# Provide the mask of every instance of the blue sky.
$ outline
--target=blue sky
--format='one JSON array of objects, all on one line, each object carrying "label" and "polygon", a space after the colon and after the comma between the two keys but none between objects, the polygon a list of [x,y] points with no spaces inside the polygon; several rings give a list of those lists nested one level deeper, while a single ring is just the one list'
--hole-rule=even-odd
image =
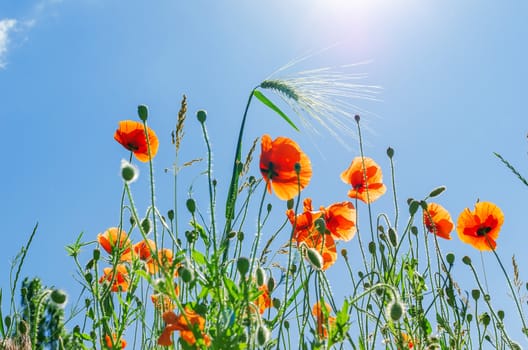
[{"label": "blue sky", "polygon": [[[0,288],[7,289],[9,264],[38,220],[40,226],[22,274],[40,276],[48,284],[75,291],[74,268],[64,249],[81,231],[89,241],[106,228],[117,224],[121,185],[118,166],[127,153],[112,139],[119,120],[136,118],[136,105],[149,104],[151,115],[150,125],[157,131],[161,145],[155,164],[159,205],[164,212],[171,206],[171,177],[162,171],[174,162],[170,139],[182,94],[188,95],[189,119],[181,157],[182,161],[204,156],[204,151],[194,114],[199,108],[208,110],[208,126],[215,153],[215,173],[223,187],[226,183],[240,119],[250,90],[290,60],[317,52],[288,72],[367,61],[371,63],[353,69],[370,77],[363,82],[383,87],[379,102],[352,101],[373,113],[363,117],[367,126],[365,152],[383,167],[388,181],[388,162],[384,152],[389,145],[396,150],[397,184],[402,209],[406,197],[422,198],[438,185],[446,185],[448,190],[438,201],[456,218],[465,207],[472,207],[477,199],[496,202],[503,210],[506,218],[497,247],[506,265],[514,253],[521,267],[521,277],[528,280],[528,260],[523,247],[526,231],[526,190],[491,153],[498,151],[527,175],[527,126],[525,112],[528,51],[526,47],[528,4],[521,2],[473,1],[364,1],[354,0],[298,1],[159,1],[146,5],[144,1],[61,0],[23,1],[7,0],[0,2],[0,96],[4,148],[0,178],[0,206],[4,253],[0,261]],[[346,199],[346,187],[337,177],[358,153],[356,145],[349,151],[322,129],[321,134],[296,133],[263,106],[252,105],[246,144],[264,133],[294,137],[312,160],[315,176],[306,191],[316,206]],[[443,242],[442,249],[481,260],[477,252],[459,242],[455,232],[453,241]],[[493,255],[483,256],[494,284],[505,282],[496,272]],[[147,197],[145,175],[136,185],[137,203]],[[389,196],[374,205],[374,210],[393,213]],[[201,168],[182,175],[182,183],[193,181]]]}]

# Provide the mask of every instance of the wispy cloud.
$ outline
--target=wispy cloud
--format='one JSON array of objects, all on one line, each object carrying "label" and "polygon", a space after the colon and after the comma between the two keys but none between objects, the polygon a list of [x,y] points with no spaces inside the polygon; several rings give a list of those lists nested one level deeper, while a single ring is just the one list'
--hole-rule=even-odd
[{"label": "wispy cloud", "polygon": [[[54,6],[64,1],[62,0],[41,0],[36,2],[26,15],[21,18],[23,19],[5,18],[0,18],[0,70],[5,69],[7,64],[7,56],[9,51],[13,46],[14,43],[22,37],[22,41],[27,39],[26,35],[32,27],[52,10]],[[19,34],[14,37],[14,33]]]},{"label": "wispy cloud", "polygon": [[7,19],[0,19],[0,69],[4,69],[6,65],[6,58],[9,46],[10,38],[9,36],[10,34],[17,24],[17,20],[11,19],[5,18]]}]

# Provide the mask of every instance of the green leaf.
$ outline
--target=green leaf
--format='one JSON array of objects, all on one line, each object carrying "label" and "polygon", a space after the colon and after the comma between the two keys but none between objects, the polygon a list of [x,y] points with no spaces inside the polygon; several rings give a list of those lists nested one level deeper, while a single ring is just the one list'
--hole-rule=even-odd
[{"label": "green leaf", "polygon": [[278,114],[292,127],[297,131],[299,131],[298,127],[293,123],[291,119],[270,100],[261,92],[257,90],[253,90],[253,95],[258,99],[265,105],[274,111]]},{"label": "green leaf", "polygon": [[200,252],[196,250],[193,250],[191,254],[194,261],[200,265],[205,265],[207,260],[206,259],[204,255]]}]

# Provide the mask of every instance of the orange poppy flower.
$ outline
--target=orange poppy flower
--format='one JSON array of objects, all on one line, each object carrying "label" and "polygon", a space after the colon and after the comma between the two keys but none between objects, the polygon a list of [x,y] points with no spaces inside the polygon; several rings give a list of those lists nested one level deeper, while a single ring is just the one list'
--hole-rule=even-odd
[{"label": "orange poppy flower", "polygon": [[162,333],[158,339],[158,344],[164,346],[170,346],[173,344],[172,339],[172,333],[175,331],[180,331],[181,338],[190,345],[195,345],[197,340],[195,337],[193,330],[201,334],[204,342],[206,346],[210,346],[211,342],[210,338],[204,333],[205,323],[205,319],[193,310],[185,306],[185,315],[176,315],[174,312],[170,311],[163,313],[162,317],[166,325]]},{"label": "orange poppy flower", "polygon": [[315,221],[324,214],[321,212],[316,212],[312,211],[311,198],[304,199],[304,212],[296,216],[293,210],[288,210],[287,215],[292,225],[295,226],[295,230],[293,238],[299,248],[303,242],[309,247],[317,249],[323,260],[323,265],[322,269],[325,270],[335,263],[337,259],[337,253],[334,239],[331,234],[320,233],[315,226]]},{"label": "orange poppy flower", "polygon": [[[312,170],[310,161],[308,157],[295,142],[288,138],[284,137],[279,137],[272,141],[268,134],[262,136],[261,142],[260,171],[266,182],[267,187],[269,194],[273,190],[279,199],[286,200],[293,198],[303,189],[309,184],[312,174]],[[295,170],[296,163],[301,167],[298,175]]]},{"label": "orange poppy flower", "polygon": [[412,338],[407,334],[402,332],[401,334],[403,342],[403,343],[407,345],[407,348],[405,349],[414,349],[414,344]]},{"label": "orange poppy flower", "polygon": [[156,250],[156,246],[154,241],[149,239],[147,239],[134,244],[133,249],[134,253],[138,256],[138,258],[144,261],[145,261],[149,260],[151,256],[151,252]]},{"label": "orange poppy flower", "polygon": [[356,212],[352,203],[347,201],[348,202],[335,203],[326,208],[321,207],[321,210],[324,214],[324,216],[326,227],[334,239],[348,241],[352,239],[356,232],[356,224],[355,226]]},{"label": "orange poppy flower", "polygon": [[498,238],[499,232],[504,221],[504,216],[500,208],[490,202],[479,202],[475,204],[475,210],[471,211],[467,207],[460,215],[457,222],[457,232],[459,237],[463,242],[471,245],[481,251],[495,250],[496,246],[495,240]]},{"label": "orange poppy flower", "polygon": [[103,275],[98,282],[102,283],[105,281],[112,283],[111,292],[127,292],[129,284],[128,272],[126,266],[122,264],[118,264],[115,269],[115,276],[113,267],[107,267],[103,269]]},{"label": "orange poppy flower", "polygon": [[[111,338],[108,334],[106,335],[105,336],[105,340],[106,346],[110,349],[114,349],[113,345],[112,344],[113,342],[116,346],[117,344],[117,338],[115,334],[111,335],[113,336]],[[120,348],[123,349],[125,348],[127,344],[125,340],[121,338],[119,342],[120,342]]]},{"label": "orange poppy flower", "polygon": [[265,285],[261,285],[258,289],[263,293],[258,296],[258,297],[255,302],[259,309],[260,314],[264,313],[266,309],[271,307],[271,299],[268,288],[266,284],[263,284]]},{"label": "orange poppy flower", "polygon": [[386,192],[386,188],[382,181],[382,172],[380,167],[370,158],[364,157],[362,162],[362,157],[356,157],[351,164],[341,175],[342,181],[352,186],[352,189],[348,192],[348,196],[352,198],[356,198],[366,203],[372,203],[380,197]]},{"label": "orange poppy flower", "polygon": [[442,238],[450,240],[451,236],[450,234],[454,226],[453,222],[449,213],[445,208],[438,204],[434,203],[429,203],[427,207],[427,211],[424,211],[423,216],[423,220],[425,225],[429,232],[433,233]]},{"label": "orange poppy flower", "polygon": [[[165,294],[159,293],[151,295],[151,300],[153,303],[155,308],[162,311],[173,310],[176,306],[169,296]],[[179,296],[179,287],[177,284],[175,287],[175,294]]]},{"label": "orange poppy flower", "polygon": [[126,232],[121,229],[121,233],[117,227],[111,227],[101,234],[102,233],[98,234],[97,239],[98,242],[101,246],[107,253],[112,254],[119,252],[121,253],[121,260],[123,261],[131,259],[131,243]]},{"label": "orange poppy flower", "polygon": [[332,316],[329,316],[331,309],[330,305],[326,303],[324,305],[325,310],[322,309],[320,302],[316,302],[312,309],[312,315],[316,318],[317,328],[317,332],[320,338],[328,338],[328,329],[332,327],[336,323],[336,318]]},{"label": "orange poppy flower", "polygon": [[[172,269],[173,257],[173,251],[167,248],[157,250],[157,261],[153,256],[149,257],[146,261],[146,266],[149,273],[154,274],[158,273],[160,267],[163,267],[165,269]],[[177,269],[174,273],[176,275],[177,273]]]},{"label": "orange poppy flower", "polygon": [[[145,133],[145,127],[143,123],[130,120],[119,121],[119,125],[114,135],[115,140],[128,150],[133,152],[137,159],[142,162],[146,162],[149,161],[149,155],[147,143],[147,139]],[[150,153],[153,159],[157,153],[159,145],[158,139],[154,131],[147,127],[148,137],[150,145]]]}]

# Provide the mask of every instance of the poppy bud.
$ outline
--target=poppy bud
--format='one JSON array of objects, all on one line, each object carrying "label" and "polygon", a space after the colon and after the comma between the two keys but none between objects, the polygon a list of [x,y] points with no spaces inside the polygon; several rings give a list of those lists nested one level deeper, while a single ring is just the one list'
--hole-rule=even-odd
[{"label": "poppy bud", "polygon": [[269,293],[270,293],[274,290],[275,286],[275,281],[273,277],[271,275],[270,278],[269,277],[267,285],[268,289]]},{"label": "poppy bud", "polygon": [[100,250],[98,249],[94,249],[93,252],[93,258],[95,261],[99,260],[100,256]]},{"label": "poppy bud", "polygon": [[394,246],[392,247],[397,247],[398,245],[398,236],[396,232],[393,228],[389,228],[388,232],[388,236],[390,243]]},{"label": "poppy bud", "polygon": [[268,341],[270,337],[270,331],[263,325],[259,325],[258,329],[257,330],[257,342],[259,346],[264,346]]},{"label": "poppy bud", "polygon": [[237,234],[237,238],[239,241],[243,241],[245,236],[244,233],[245,232],[239,231]]},{"label": "poppy bud", "polygon": [[172,221],[174,218],[174,210],[170,209],[167,213],[167,215],[170,221]]},{"label": "poppy bud", "polygon": [[497,313],[497,315],[501,321],[504,319],[505,314],[503,310],[498,310]]},{"label": "poppy bud", "polygon": [[472,297],[474,300],[478,300],[480,297],[480,290],[477,289],[473,289],[471,293]]},{"label": "poppy bud", "polygon": [[150,220],[146,217],[141,222],[141,226],[143,230],[144,233],[147,234],[150,232],[151,228],[151,224]]},{"label": "poppy bud", "polygon": [[308,248],[305,250],[307,259],[314,269],[319,270],[321,270],[323,266],[323,259],[319,252],[314,248]]},{"label": "poppy bud", "polygon": [[297,175],[298,174],[299,174],[301,170],[301,166],[300,163],[295,163],[294,168],[294,169]]},{"label": "poppy bud", "polygon": [[370,241],[372,242],[369,242],[368,246],[368,250],[370,254],[374,255],[376,252],[376,243],[374,241]]},{"label": "poppy bud", "polygon": [[394,149],[393,149],[390,147],[388,147],[387,152],[388,157],[391,158],[394,156]]},{"label": "poppy bud", "polygon": [[148,107],[145,105],[138,105],[138,115],[140,119],[144,122],[147,121],[148,117]]},{"label": "poppy bud", "polygon": [[341,251],[341,255],[342,255],[344,259],[347,259],[347,250],[343,248]]},{"label": "poppy bud", "polygon": [[188,283],[192,281],[193,279],[193,275],[192,271],[188,268],[186,267],[184,267],[179,270],[179,274],[183,282]]},{"label": "poppy bud", "polygon": [[288,330],[290,328],[290,324],[289,321],[285,320],[283,324],[286,330]]},{"label": "poppy bud", "polygon": [[267,206],[267,211],[268,213],[271,212],[272,208],[272,204],[270,203],[268,203]]},{"label": "poppy bud", "polygon": [[317,230],[320,234],[324,234],[326,231],[326,223],[324,218],[319,218],[315,220],[314,225]]},{"label": "poppy bud", "polygon": [[227,234],[227,238],[230,239],[235,238],[233,237],[237,236],[237,232],[235,231],[231,231]]},{"label": "poppy bud", "polygon": [[187,198],[186,204],[187,208],[191,214],[195,214],[194,213],[196,209],[196,205],[195,201],[191,198],[189,198],[188,200]]},{"label": "poppy bud", "polygon": [[418,201],[414,200],[412,200],[409,205],[409,211],[411,215],[414,215],[417,211],[420,204]]},{"label": "poppy bud", "polygon": [[266,274],[263,268],[259,267],[258,267],[256,271],[256,281],[258,286],[259,286],[263,285],[266,277]]},{"label": "poppy bud", "polygon": [[402,316],[404,314],[405,310],[403,303],[400,301],[398,297],[394,297],[396,298],[393,300],[388,304],[386,312],[388,317],[394,321],[398,321]]},{"label": "poppy bud", "polygon": [[18,324],[18,328],[19,334],[26,334],[28,330],[27,324],[22,319]]},{"label": "poppy bud", "polygon": [[471,260],[468,256],[464,256],[462,259],[462,262],[467,265],[471,265]]},{"label": "poppy bud", "polygon": [[133,182],[136,181],[139,175],[139,169],[127,161],[123,159],[121,162],[121,175],[123,180],[128,184]]},{"label": "poppy bud", "polygon": [[207,115],[206,111],[204,110],[199,110],[197,113],[197,118],[200,123],[204,123],[206,121]]},{"label": "poppy bud", "polygon": [[248,258],[244,257],[240,257],[237,261],[237,268],[243,277],[244,276],[248,273],[250,263]]},{"label": "poppy bud", "polygon": [[354,117],[355,120],[358,124],[360,120],[360,115],[356,114]]},{"label": "poppy bud", "polygon": [[446,187],[444,186],[440,186],[436,188],[429,194],[429,197],[435,197],[439,195],[446,190]]},{"label": "poppy bud", "polygon": [[280,309],[281,304],[281,300],[277,298],[273,298],[272,303],[273,307],[277,309]]},{"label": "poppy bud", "polygon": [[287,202],[287,209],[291,210],[292,208],[293,210],[294,203],[294,199],[289,199]]},{"label": "poppy bud", "polygon": [[446,261],[451,265],[453,265],[454,264],[455,256],[453,253],[448,253],[446,256]]},{"label": "poppy bud", "polygon": [[53,290],[50,296],[52,301],[58,306],[62,306],[66,304],[67,299],[67,295],[64,291],[56,289],[54,290]]}]

